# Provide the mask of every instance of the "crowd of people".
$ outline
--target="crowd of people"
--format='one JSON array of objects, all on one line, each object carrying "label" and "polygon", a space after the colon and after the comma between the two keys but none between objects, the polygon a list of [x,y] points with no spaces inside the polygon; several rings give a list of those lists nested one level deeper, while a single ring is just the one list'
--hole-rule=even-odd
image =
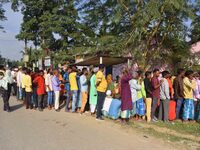
[{"label": "crowd of people", "polygon": [[145,120],[148,122],[155,122],[159,120],[166,122],[177,120],[188,122],[200,121],[200,73],[190,70],[178,69],[176,76],[171,75],[169,71],[164,71],[160,72],[158,68],[144,73],[143,71],[132,71],[127,68],[124,69],[122,74],[113,79],[111,74],[105,76],[105,67],[102,63],[99,67],[92,67],[79,69],[75,66],[68,66],[65,70],[55,69],[56,70],[49,69],[45,71],[35,68],[34,71],[24,67],[20,67],[11,69],[5,68],[7,69],[1,68],[0,75],[0,87],[4,105],[4,111],[10,112],[9,99],[11,94],[16,95],[17,99],[23,101],[25,108],[42,111],[45,109],[53,110],[60,112],[62,102],[64,104],[66,112],[77,113],[84,114],[88,109],[93,117],[96,115],[96,119],[100,121],[104,120],[103,116],[109,116],[109,112],[110,107],[115,107],[115,105],[111,105],[111,101],[114,100],[119,104],[120,108],[115,110],[117,115],[116,119],[120,118],[123,124],[133,118],[136,120]]}]

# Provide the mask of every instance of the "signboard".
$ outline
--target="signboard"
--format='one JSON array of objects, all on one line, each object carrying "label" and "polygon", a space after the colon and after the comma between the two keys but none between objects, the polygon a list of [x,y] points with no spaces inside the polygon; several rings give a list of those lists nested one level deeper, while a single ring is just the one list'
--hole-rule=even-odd
[{"label": "signboard", "polygon": [[43,69],[43,65],[42,61],[43,63],[42,59],[39,59],[38,62],[38,67],[41,71]]},{"label": "signboard", "polygon": [[25,54],[24,56],[23,54],[23,62],[29,62],[29,55]]},{"label": "signboard", "polygon": [[44,63],[45,67],[50,67],[51,65],[51,59],[48,55],[48,57],[45,57]]}]

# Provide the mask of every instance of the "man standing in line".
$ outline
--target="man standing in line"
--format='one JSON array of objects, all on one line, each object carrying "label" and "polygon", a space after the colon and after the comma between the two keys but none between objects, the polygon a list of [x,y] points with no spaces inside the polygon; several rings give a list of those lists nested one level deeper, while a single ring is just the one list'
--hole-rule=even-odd
[{"label": "man standing in line", "polygon": [[68,112],[70,108],[69,109],[70,97],[70,87],[69,78],[69,74],[70,74],[72,69],[70,68],[72,67],[68,67],[65,72],[63,76],[64,83],[66,92],[66,107],[65,111]]},{"label": "man standing in line", "polygon": [[97,79],[96,83],[98,96],[97,101],[97,114],[96,119],[101,121],[102,119],[103,121],[102,114],[102,109],[106,95],[107,85],[107,81],[106,81],[104,73],[103,74],[105,66],[102,64],[99,65],[99,70],[96,75],[96,79]]},{"label": "man standing in line", "polygon": [[39,73],[39,75],[34,79],[33,84],[34,82],[37,86],[38,103],[38,110],[41,111],[44,109],[44,102],[45,88],[45,80],[43,76],[44,76],[44,74],[43,70],[40,70]]},{"label": "man standing in line", "polygon": [[26,109],[30,109],[28,108],[32,109],[33,107],[33,106],[31,102],[32,94],[32,80],[30,75],[31,73],[30,69],[26,69],[25,74],[23,78],[24,78],[23,81],[23,85],[25,89],[25,93],[26,91],[25,96],[25,101]]},{"label": "man standing in line", "polygon": [[154,69],[153,73],[153,77],[151,81],[152,89],[152,105],[151,116],[151,120],[155,122],[156,120],[157,122],[157,117],[156,119],[155,114],[158,104],[158,103],[160,99],[160,87],[163,81],[164,80],[159,81],[159,79],[158,79],[160,75],[160,73],[159,69]]},{"label": "man standing in line", "polygon": [[74,65],[72,68],[72,71],[69,75],[70,88],[72,95],[72,111],[73,113],[76,112],[77,105],[78,95],[78,86],[76,76],[77,78],[77,69]]},{"label": "man standing in line", "polygon": [[183,80],[183,86],[184,96],[183,113],[183,120],[184,122],[193,121],[194,119],[194,99],[193,90],[195,89],[196,85],[195,81],[193,79],[193,72],[192,70],[188,70],[185,72],[185,76]]},{"label": "man standing in line", "polygon": [[47,74],[45,78],[46,91],[48,95],[48,108],[50,111],[53,106],[54,100],[54,94],[52,84],[53,73],[50,68],[49,70],[48,68]]},{"label": "man standing in line", "polygon": [[152,98],[151,99],[152,95],[152,91],[151,78],[151,73],[152,72],[148,71],[145,73],[144,86],[145,84],[146,96],[146,112],[147,122],[150,122],[151,120],[151,112]]},{"label": "man standing in line", "polygon": [[87,68],[83,68],[82,71],[83,74],[80,76],[80,80],[81,92],[82,103],[81,108],[81,114],[84,113],[86,104],[88,99],[88,87],[87,76],[88,72]]},{"label": "man standing in line", "polygon": [[159,114],[159,120],[163,120],[164,122],[168,122],[169,108],[170,93],[169,90],[170,89],[169,86],[168,80],[167,80],[169,73],[168,71],[163,71],[162,74],[163,82],[160,87],[160,99]]},{"label": "man standing in line", "polygon": [[174,90],[174,98],[176,101],[176,118],[177,120],[182,119],[182,111],[184,99],[183,83],[183,80],[185,72],[184,69],[178,69],[177,73],[177,77],[174,80],[173,86]]},{"label": "man standing in line", "polygon": [[23,75],[22,71],[22,67],[20,66],[19,65],[19,69],[17,73],[17,78],[16,76],[17,80],[17,98],[18,100],[22,100],[23,97],[22,92],[22,73]]},{"label": "man standing in line", "polygon": [[52,79],[52,85],[55,97],[55,99],[54,97],[55,101],[54,105],[55,111],[59,112],[59,107],[60,93],[61,88],[60,87],[59,74],[58,70],[54,70],[54,75]]}]

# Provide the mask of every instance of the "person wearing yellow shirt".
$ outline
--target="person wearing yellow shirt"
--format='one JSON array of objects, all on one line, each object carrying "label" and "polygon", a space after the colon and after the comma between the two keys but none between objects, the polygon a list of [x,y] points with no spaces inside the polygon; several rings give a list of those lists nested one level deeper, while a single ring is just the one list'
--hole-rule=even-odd
[{"label": "person wearing yellow shirt", "polygon": [[22,95],[22,99],[25,103],[25,96],[26,98],[25,93],[26,93],[25,90],[24,82],[25,80],[25,73],[27,68],[23,68],[22,70],[21,81]]},{"label": "person wearing yellow shirt", "polygon": [[77,107],[78,94],[78,90],[77,77],[77,69],[74,65],[74,67],[72,67],[72,71],[69,75],[70,91],[71,89],[72,97],[72,112],[75,112]]},{"label": "person wearing yellow shirt", "polygon": [[25,101],[26,109],[30,109],[28,108],[32,109],[33,107],[31,102],[32,92],[32,80],[30,75],[31,71],[28,69],[26,69],[24,78],[23,85],[25,89],[25,94],[26,92],[25,96],[26,94]]},{"label": "person wearing yellow shirt", "polygon": [[105,98],[106,97],[107,83],[104,73],[103,74],[105,66],[102,64],[99,65],[99,70],[96,75],[96,84],[98,96],[97,101],[97,113],[96,120],[105,120],[102,117],[102,110]]},{"label": "person wearing yellow shirt", "polygon": [[184,77],[183,82],[184,98],[183,115],[183,121],[187,122],[189,120],[194,120],[194,104],[193,89],[194,91],[196,84],[195,86],[195,81],[193,79],[193,71],[191,70],[189,70],[185,72],[185,79]]}]

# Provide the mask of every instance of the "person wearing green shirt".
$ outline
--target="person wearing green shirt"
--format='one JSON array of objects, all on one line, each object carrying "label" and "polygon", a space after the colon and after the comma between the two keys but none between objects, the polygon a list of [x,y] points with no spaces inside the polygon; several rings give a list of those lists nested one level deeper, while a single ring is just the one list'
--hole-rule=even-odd
[{"label": "person wearing green shirt", "polygon": [[95,68],[94,68],[91,75],[90,82],[90,88],[89,101],[90,107],[91,115],[94,115],[95,113],[97,102],[97,96],[96,81],[96,72],[99,70]]},{"label": "person wearing green shirt", "polygon": [[138,81],[136,81],[140,84],[138,85],[141,85],[141,89],[137,91],[137,95],[136,108],[136,119],[143,119],[145,115],[145,104],[146,94],[145,87],[143,79],[143,72],[141,71],[136,72],[138,73]]}]

